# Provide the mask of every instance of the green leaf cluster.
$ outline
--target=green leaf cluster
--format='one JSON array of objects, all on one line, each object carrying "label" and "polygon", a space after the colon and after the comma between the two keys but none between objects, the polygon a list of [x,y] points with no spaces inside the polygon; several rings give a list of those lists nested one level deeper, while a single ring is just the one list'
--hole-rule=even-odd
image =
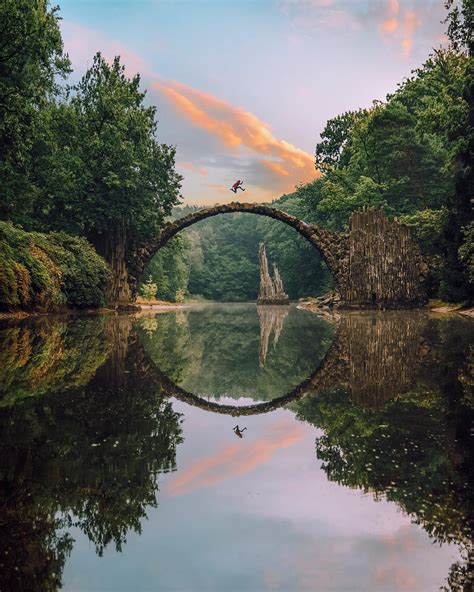
[{"label": "green leaf cluster", "polygon": [[0,222],[0,309],[24,308],[49,309],[66,305],[80,308],[101,306],[104,302],[104,292],[110,273],[108,266],[85,239],[68,235],[64,233],[29,233],[7,222]]},{"label": "green leaf cluster", "polygon": [[141,286],[141,290],[142,296],[146,299],[151,301],[152,300],[156,298],[157,292],[157,286],[152,280],[151,276],[149,276],[149,277],[146,283],[145,283]]},{"label": "green leaf cluster", "polygon": [[57,80],[70,72],[69,58],[64,55],[57,8],[50,9],[48,0],[3,0],[0,4],[1,41],[0,48],[0,176],[2,180],[0,194],[0,219],[13,219],[22,222],[31,214],[35,191],[34,181],[30,176],[32,146],[41,126],[41,110],[58,91]]}]

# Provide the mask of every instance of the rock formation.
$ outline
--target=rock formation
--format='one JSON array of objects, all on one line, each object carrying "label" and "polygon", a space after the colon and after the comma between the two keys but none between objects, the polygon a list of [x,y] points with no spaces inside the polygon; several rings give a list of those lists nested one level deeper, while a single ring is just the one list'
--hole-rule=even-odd
[{"label": "rock formation", "polygon": [[260,289],[259,296],[257,300],[257,304],[289,304],[289,297],[283,290],[283,285],[281,277],[275,264],[273,264],[274,275],[273,280],[270,275],[268,267],[268,262],[264,243],[260,243],[259,248],[260,274]]}]

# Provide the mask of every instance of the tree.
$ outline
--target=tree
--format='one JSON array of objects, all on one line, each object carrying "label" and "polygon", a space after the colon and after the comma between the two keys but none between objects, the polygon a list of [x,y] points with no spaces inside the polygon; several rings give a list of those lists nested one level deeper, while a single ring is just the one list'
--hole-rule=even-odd
[{"label": "tree", "polygon": [[143,296],[146,300],[150,300],[150,301],[156,298],[157,292],[157,285],[152,281],[152,277],[150,275],[146,283],[142,285],[141,291]]},{"label": "tree", "polygon": [[316,165],[324,174],[320,179],[297,189],[297,195],[313,222],[334,230],[346,230],[351,212],[365,205],[382,207],[389,216],[398,216],[411,225],[422,239],[425,253],[438,256],[442,266],[430,285],[439,297],[453,301],[465,301],[472,297],[468,271],[469,254],[473,249],[470,228],[472,221],[472,196],[474,192],[472,157],[474,150],[474,118],[473,99],[474,61],[472,55],[472,2],[448,2],[451,11],[448,17],[451,48],[435,51],[422,66],[413,72],[385,102],[374,102],[372,108],[346,113],[328,121],[316,149]]},{"label": "tree", "polygon": [[447,33],[453,47],[456,51],[467,51],[471,56],[474,55],[474,37],[473,33],[474,25],[474,5],[471,0],[445,0],[445,8],[449,10],[448,15],[445,20],[448,24],[448,28]]},{"label": "tree", "polygon": [[170,301],[176,300],[176,295],[178,291],[182,290],[186,292],[188,287],[189,273],[189,268],[188,259],[190,247],[187,241],[183,239],[183,236],[178,235],[168,242],[166,246],[160,249],[152,259],[145,269],[144,276],[150,275],[158,287],[158,294],[159,298]]},{"label": "tree", "polygon": [[128,301],[130,294],[126,259],[132,257],[138,243],[145,243],[158,233],[164,217],[179,200],[181,176],[175,172],[175,147],[158,143],[155,136],[157,127],[155,107],[144,105],[145,93],[140,91],[140,75],[128,79],[118,56],[111,65],[97,52],[90,68],[80,82],[71,89],[70,104],[54,106],[45,116],[49,119],[50,135],[38,143],[38,171],[43,189],[42,198],[37,201],[37,215],[43,223],[58,226],[71,233],[85,234],[111,266],[113,278],[108,291],[108,302]]},{"label": "tree", "polygon": [[0,7],[0,26],[1,32],[0,55],[0,176],[2,180],[0,191],[0,218],[22,223],[29,219],[35,194],[35,188],[29,176],[31,145],[38,131],[40,111],[48,101],[58,90],[55,79],[59,76],[64,76],[71,70],[68,56],[63,54],[63,46],[59,26],[58,7],[50,9],[48,0],[2,0]]},{"label": "tree", "polygon": [[441,285],[442,296],[456,300],[467,299],[472,300],[473,293],[472,284],[469,280],[469,270],[463,260],[466,254],[474,249],[470,227],[473,223],[472,198],[474,194],[474,172],[472,161],[474,150],[474,6],[471,0],[446,0],[445,5],[450,11],[447,17],[448,33],[453,49],[464,53],[467,57],[465,72],[463,77],[462,98],[467,106],[467,115],[452,128],[451,135],[455,148],[453,161],[455,174],[456,190],[445,232],[445,237],[448,247],[445,254],[446,262],[444,280]]}]

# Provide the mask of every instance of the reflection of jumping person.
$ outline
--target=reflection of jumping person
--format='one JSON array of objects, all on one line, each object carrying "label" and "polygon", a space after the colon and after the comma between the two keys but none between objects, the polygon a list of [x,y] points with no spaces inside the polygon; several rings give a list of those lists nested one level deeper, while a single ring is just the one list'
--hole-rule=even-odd
[{"label": "reflection of jumping person", "polygon": [[233,429],[235,434],[240,438],[243,438],[243,436],[242,432],[246,430],[248,428],[244,427],[245,428],[240,429],[238,425],[237,424]]},{"label": "reflection of jumping person", "polygon": [[243,182],[242,180],[238,180],[232,185],[233,186],[229,189],[235,193],[237,193],[237,189],[241,189],[242,191],[246,191],[245,190],[242,186]]}]

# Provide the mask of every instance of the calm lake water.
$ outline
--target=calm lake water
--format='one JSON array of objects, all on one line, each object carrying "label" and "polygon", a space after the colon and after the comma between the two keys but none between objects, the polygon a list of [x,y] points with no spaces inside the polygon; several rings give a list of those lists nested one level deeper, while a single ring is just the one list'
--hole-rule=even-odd
[{"label": "calm lake water", "polygon": [[469,591],[473,554],[472,449],[474,404],[473,321],[458,316],[436,317],[423,312],[346,313],[326,319],[293,307],[257,307],[253,305],[212,305],[130,316],[96,316],[71,320],[52,317],[0,325],[0,590],[133,591],[225,592],[298,591],[338,592]]}]

